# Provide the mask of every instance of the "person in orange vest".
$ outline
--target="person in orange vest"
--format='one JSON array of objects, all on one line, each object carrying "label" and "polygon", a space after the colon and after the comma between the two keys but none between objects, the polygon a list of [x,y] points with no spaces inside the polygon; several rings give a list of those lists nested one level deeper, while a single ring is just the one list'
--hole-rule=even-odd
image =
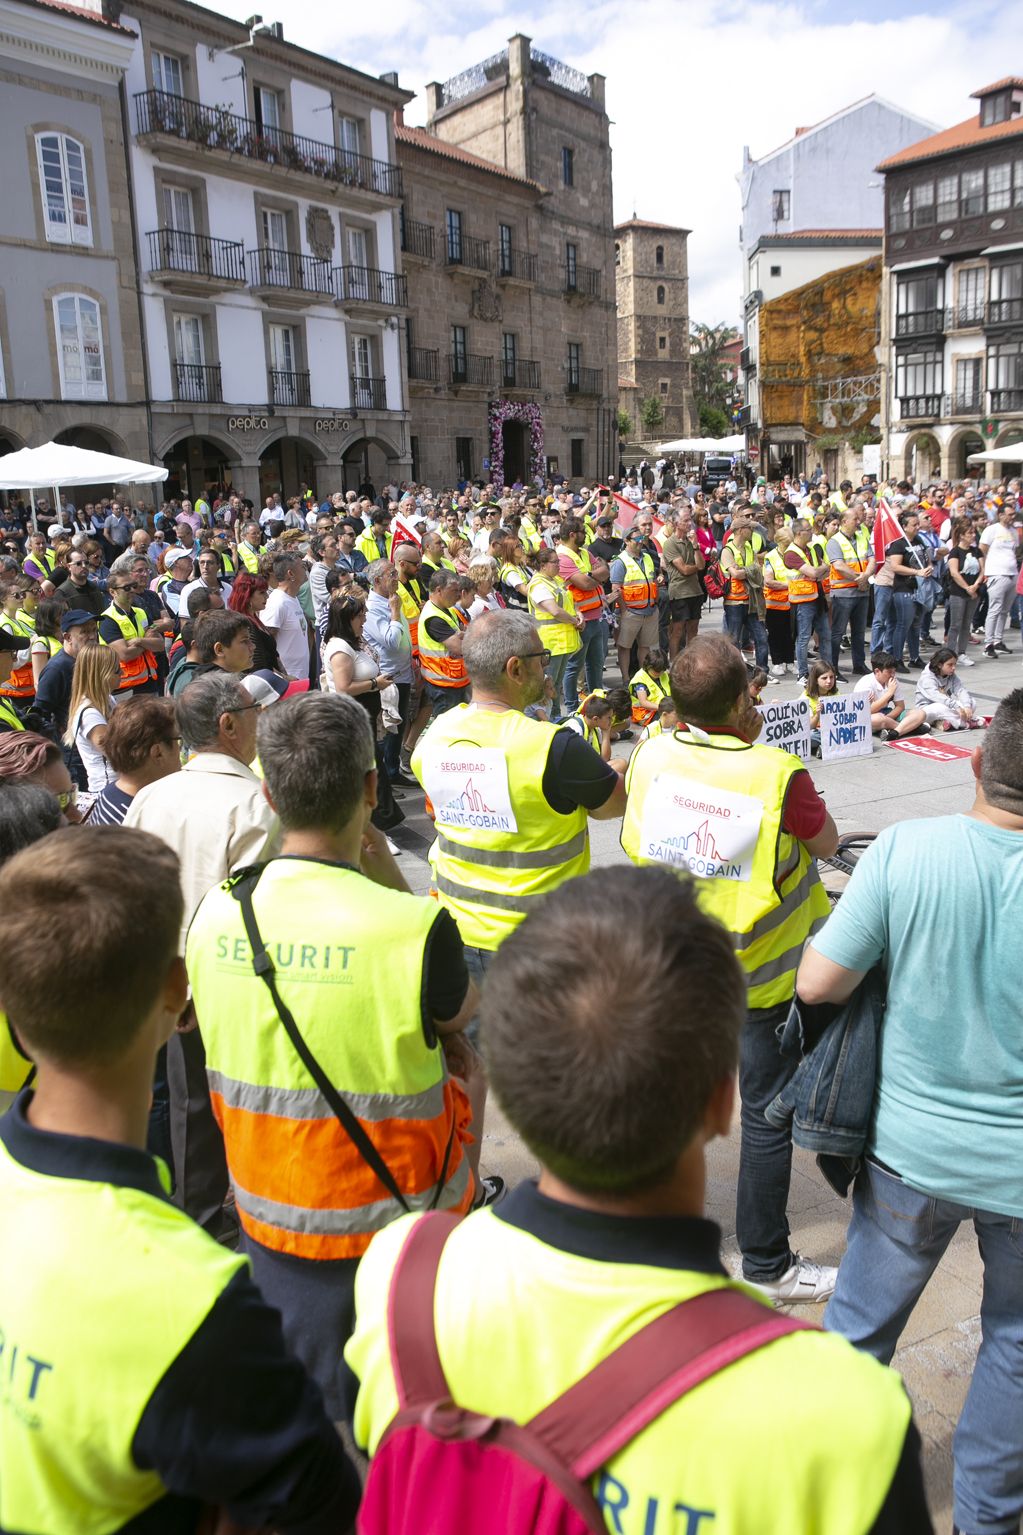
[{"label": "person in orange vest", "polygon": [[31,644],[35,634],[34,614],[38,603],[38,587],[27,577],[21,576],[4,583],[0,590],[1,609],[0,614],[0,628],[23,642],[23,660],[19,651],[18,661],[9,678],[0,688],[0,694],[27,707],[35,697],[36,686],[30,652]]},{"label": "person in orange vest", "polygon": [[164,620],[150,621],[145,611],[134,604],[135,580],[129,572],[112,577],[108,588],[112,601],[99,620],[99,639],[114,650],[120,664],[120,676],[115,693],[119,696],[158,692],[157,680],[156,653],[165,651]]},{"label": "person in orange vest", "polygon": [[789,598],[795,618],[797,680],[804,686],[808,675],[808,647],[813,633],[818,637],[819,653],[822,658],[831,658],[831,638],[827,607],[822,585],[829,572],[827,560],[819,564],[817,552],[811,547],[812,525],[805,519],[799,519],[793,525],[793,543],[784,561],[789,571]]},{"label": "person in orange vest", "polygon": [[628,682],[632,672],[630,657],[634,644],[637,651],[638,667],[644,667],[649,651],[657,646],[659,626],[657,564],[647,545],[645,530],[638,519],[627,531],[622,552],[611,562],[610,573],[613,593],[618,602],[620,615],[617,645],[619,668],[624,682]]},{"label": "person in orange vest", "polygon": [[462,638],[469,619],[459,604],[463,578],[456,572],[441,568],[432,574],[429,585],[429,597],[420,614],[417,629],[420,663],[425,692],[431,703],[431,718],[465,701],[468,697],[469,679],[462,656]]},{"label": "person in orange vest", "polygon": [[580,517],[566,517],[560,524],[558,545],[559,573],[565,581],[577,612],[584,620],[580,635],[580,648],[570,657],[563,679],[564,707],[569,714],[579,708],[579,674],[585,668],[585,683],[590,692],[601,686],[609,636],[603,605],[604,584],[609,578],[609,568],[604,561],[585,549],[586,525]]},{"label": "person in orange vest", "polygon": [[729,583],[724,598],[724,615],[727,632],[735,645],[741,650],[743,630],[747,625],[754,644],[756,665],[765,669],[770,661],[766,626],[756,610],[763,591],[763,578],[757,553],[764,547],[762,537],[747,516],[732,520],[721,554],[721,568]]}]

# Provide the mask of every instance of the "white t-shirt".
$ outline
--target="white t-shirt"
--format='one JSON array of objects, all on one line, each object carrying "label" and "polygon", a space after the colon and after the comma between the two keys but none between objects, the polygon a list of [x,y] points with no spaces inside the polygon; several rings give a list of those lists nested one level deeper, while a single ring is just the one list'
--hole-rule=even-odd
[{"label": "white t-shirt", "polygon": [[310,659],[308,640],[308,624],[303,610],[297,598],[290,596],[279,587],[270,593],[262,615],[263,624],[274,631],[281,663],[289,676],[294,680],[309,679]]},{"label": "white t-shirt", "polygon": [[[866,694],[872,707],[883,694],[889,685],[880,683],[871,670],[865,675],[858,678],[852,690],[853,696]],[[898,688],[892,698],[898,698]]]},{"label": "white t-shirt", "polygon": [[986,576],[1008,576],[1015,577],[1017,573],[1015,554],[1016,543],[1012,532],[1001,524],[996,522],[991,524],[982,531],[979,542],[986,555],[985,572]]},{"label": "white t-shirt", "polygon": [[322,684],[324,691],[337,692],[331,668],[331,659],[336,654],[344,654],[353,660],[352,682],[367,681],[379,676],[380,668],[376,658],[367,646],[357,650],[338,636],[326,641],[322,649],[322,659],[323,669]]},{"label": "white t-shirt", "polygon": [[87,774],[89,793],[98,794],[116,775],[101,750],[88,739],[89,733],[99,726],[106,726],[115,704],[112,696],[108,701],[106,715],[88,703],[81,706],[75,717],[75,733],[74,740]]}]

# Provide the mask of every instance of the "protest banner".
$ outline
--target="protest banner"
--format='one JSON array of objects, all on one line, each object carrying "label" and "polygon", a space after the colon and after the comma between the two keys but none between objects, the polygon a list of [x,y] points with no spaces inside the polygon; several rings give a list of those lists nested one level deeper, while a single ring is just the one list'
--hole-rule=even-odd
[{"label": "protest banner", "polygon": [[869,755],[873,752],[869,699],[866,694],[850,694],[820,699],[821,759],[826,762]]},{"label": "protest banner", "polygon": [[807,699],[800,698],[791,700],[779,700],[758,705],[758,711],[764,720],[764,728],[757,743],[782,749],[806,761],[810,754],[811,709]]},{"label": "protest banner", "polygon": [[392,527],[393,537],[392,548],[402,543],[410,543],[421,548],[422,541],[421,534],[400,515],[395,515]]},{"label": "protest banner", "polygon": [[944,762],[957,760],[970,757],[972,753],[970,748],[963,747],[950,743],[929,738],[911,738],[899,741],[888,741],[888,745],[894,748],[925,759]]}]

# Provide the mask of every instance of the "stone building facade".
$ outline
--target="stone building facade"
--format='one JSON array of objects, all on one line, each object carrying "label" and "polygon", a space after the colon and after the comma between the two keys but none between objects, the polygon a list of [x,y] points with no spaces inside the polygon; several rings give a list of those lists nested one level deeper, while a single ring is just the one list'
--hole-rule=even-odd
[{"label": "stone building facade", "polygon": [[0,133],[4,147],[3,218],[0,227],[0,454],[52,440],[145,460],[151,451],[127,172],[121,126],[120,88],[136,42],[132,29],[83,8],[4,1],[0,9]]},{"label": "stone building facade", "polygon": [[760,397],[762,408],[761,463],[766,474],[810,471],[819,462],[833,485],[848,477],[857,481],[862,468],[862,447],[865,440],[877,441],[880,416],[878,349],[880,330],[881,261],[879,254],[865,261],[832,271],[765,303],[760,309]]},{"label": "stone building facade", "polygon": [[[632,440],[669,439],[697,435],[698,417],[691,390],[687,250],[687,229],[634,219],[614,227],[615,247],[619,384],[619,408],[632,417]],[[645,401],[655,400],[661,408],[661,422],[649,431],[643,426],[641,413]]]},{"label": "stone building facade", "polygon": [[509,482],[552,471],[580,478],[606,477],[616,466],[617,341],[614,310],[611,166],[603,76],[586,76],[536,51],[527,37],[515,36],[503,52],[444,83],[427,85],[427,129],[396,128],[396,144],[406,189],[402,215],[402,240],[409,304],[406,344],[414,473],[435,486],[482,475]]}]

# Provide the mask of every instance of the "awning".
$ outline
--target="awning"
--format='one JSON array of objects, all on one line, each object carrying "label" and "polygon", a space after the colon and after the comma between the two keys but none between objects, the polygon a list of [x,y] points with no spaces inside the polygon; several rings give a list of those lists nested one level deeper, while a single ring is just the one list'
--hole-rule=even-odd
[{"label": "awning", "polygon": [[166,468],[52,441],[35,448],[25,448],[0,457],[0,489],[46,490],[84,485],[144,484],[161,482],[169,476]]}]

